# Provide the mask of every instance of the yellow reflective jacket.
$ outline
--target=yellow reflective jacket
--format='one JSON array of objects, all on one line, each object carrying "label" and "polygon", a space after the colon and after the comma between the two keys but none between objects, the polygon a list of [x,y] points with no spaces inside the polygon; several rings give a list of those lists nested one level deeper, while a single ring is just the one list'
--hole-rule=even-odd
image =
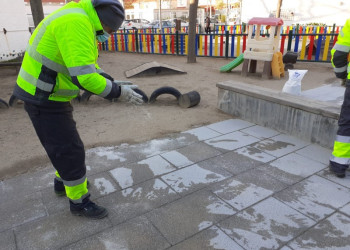
[{"label": "yellow reflective jacket", "polygon": [[71,2],[48,16],[41,22],[35,30],[29,41],[17,80],[17,84],[14,91],[14,95],[20,99],[38,104],[44,103],[48,101],[63,102],[67,102],[76,97],[79,93],[79,89],[84,89],[102,97],[107,97],[112,91],[113,83],[99,74],[100,70],[97,64],[98,52],[96,38],[96,32],[104,32],[96,12],[90,0],[81,0],[79,3]]},{"label": "yellow reflective jacket", "polygon": [[335,74],[338,78],[350,80],[350,68],[348,71],[348,55],[350,51],[350,19],[348,19],[338,35],[338,39],[336,43],[331,51],[332,59],[332,66],[333,64]]}]

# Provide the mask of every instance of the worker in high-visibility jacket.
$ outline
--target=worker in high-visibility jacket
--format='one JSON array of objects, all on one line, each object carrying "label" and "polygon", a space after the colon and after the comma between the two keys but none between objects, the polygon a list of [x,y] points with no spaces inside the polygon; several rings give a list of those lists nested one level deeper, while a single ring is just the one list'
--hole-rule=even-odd
[{"label": "worker in high-visibility jacket", "polygon": [[349,166],[350,162],[350,70],[348,62],[348,55],[350,51],[350,19],[348,19],[338,35],[338,39],[331,52],[332,56],[332,62],[334,69],[335,74],[338,78],[342,79],[346,87],[344,97],[344,101],[342,105],[341,110],[340,116],[338,122],[339,127],[337,133],[334,144],[332,155],[330,159],[330,166],[329,164],[330,171],[340,178],[344,178],[346,175],[346,170]]},{"label": "worker in high-visibility jacket", "polygon": [[112,77],[104,73],[97,65],[98,52],[96,40],[103,42],[115,31],[119,28],[124,19],[124,9],[118,0],[82,0],[78,3],[73,1],[54,12],[42,20],[31,36],[25,54],[14,91],[14,96],[24,101],[24,107],[29,115],[36,132],[54,167],[57,171],[54,181],[54,189],[57,194],[65,195],[69,198],[71,214],[92,218],[104,218],[107,214],[107,210],[103,207],[97,205],[90,200],[87,184],[84,146],[77,131],[75,122],[72,115],[73,108],[69,102],[79,94],[80,88],[107,99],[112,99],[116,98],[136,104],[142,104],[142,97],[133,91],[136,85],[122,85],[114,82]]}]

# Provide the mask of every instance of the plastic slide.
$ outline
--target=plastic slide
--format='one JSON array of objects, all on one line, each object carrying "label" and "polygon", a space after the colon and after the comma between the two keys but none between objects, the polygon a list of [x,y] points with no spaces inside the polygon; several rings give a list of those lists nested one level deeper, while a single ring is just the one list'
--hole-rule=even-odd
[{"label": "plastic slide", "polygon": [[244,60],[243,55],[244,57],[244,53],[241,53],[237,58],[226,65],[225,65],[220,68],[220,72],[229,72],[234,68],[240,65]]}]

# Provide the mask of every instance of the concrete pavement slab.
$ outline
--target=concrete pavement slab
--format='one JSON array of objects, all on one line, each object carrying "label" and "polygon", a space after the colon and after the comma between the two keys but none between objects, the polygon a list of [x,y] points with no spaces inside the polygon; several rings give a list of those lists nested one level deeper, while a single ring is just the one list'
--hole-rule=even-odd
[{"label": "concrete pavement slab", "polygon": [[185,133],[191,134],[197,137],[198,140],[201,141],[209,139],[222,135],[222,134],[216,131],[204,126],[205,127],[201,127],[189,130],[183,132],[181,133],[187,134]]},{"label": "concrete pavement slab", "polygon": [[225,201],[238,210],[242,210],[260,201],[265,199],[270,196],[276,192],[282,190],[287,186],[285,184],[270,176],[257,169],[253,169],[221,182],[209,188],[211,189],[215,194]]},{"label": "concrete pavement slab", "polygon": [[[262,165],[264,164],[264,162],[260,160],[265,160],[258,157],[251,157],[251,155],[260,155],[261,151],[257,150],[259,152],[255,153],[255,150],[253,150],[254,154],[250,154],[250,150],[249,149],[248,154],[244,152],[246,148],[242,148],[242,151],[232,151],[209,159],[204,161],[200,162],[201,166],[204,166],[209,168],[212,166],[217,166],[226,170],[234,175],[238,174],[240,173]],[[258,158],[259,160],[256,160],[251,158]]]},{"label": "concrete pavement slab", "polygon": [[16,250],[16,246],[14,233],[13,230],[9,230],[0,233],[0,249],[9,250]]},{"label": "concrete pavement slab", "polygon": [[324,169],[326,170],[321,171],[318,175],[339,184],[348,188],[350,188],[350,172],[348,171],[344,172],[346,173],[346,177],[344,178],[340,178],[336,177],[333,173],[330,172],[328,168]]},{"label": "concrete pavement slab", "polygon": [[120,188],[111,176],[106,172],[101,172],[103,173],[96,174],[88,177],[88,180],[90,184],[89,189],[92,199],[96,199],[110,194],[117,191],[121,190]]},{"label": "concrete pavement slab", "polygon": [[215,156],[221,155],[222,153],[214,148],[202,142],[198,142],[200,143],[195,143],[185,147],[175,150],[178,152],[186,157],[186,158],[195,163],[202,161]]},{"label": "concrete pavement slab", "polygon": [[222,134],[226,134],[249,127],[254,126],[255,124],[239,119],[231,119],[220,122],[211,124],[207,126],[205,127],[207,127],[218,132]]},{"label": "concrete pavement slab", "polygon": [[178,168],[182,168],[193,164],[195,163],[193,162],[186,157],[186,156],[175,150],[174,150],[161,154],[161,156],[173,165]]},{"label": "concrete pavement slab", "polygon": [[296,151],[297,154],[304,156],[308,158],[322,163],[326,165],[330,164],[329,163],[329,159],[331,155],[332,151],[329,149],[324,148],[320,146],[313,144],[307,146],[306,147]]},{"label": "concrete pavement slab", "polygon": [[274,130],[264,127],[257,125],[240,130],[242,131],[241,132],[251,135],[260,139],[264,139],[272,137],[277,135],[280,134],[280,133],[275,130]]},{"label": "concrete pavement slab", "polygon": [[344,206],[344,207],[340,209],[340,211],[348,215],[349,217],[350,215],[350,203]]},{"label": "concrete pavement slab", "polygon": [[157,230],[147,219],[145,216],[141,216],[119,225],[110,229],[104,230],[103,232],[82,240],[69,246],[62,248],[62,250],[78,250],[82,249],[87,250],[110,249],[125,249],[142,250],[146,249],[151,250],[159,250],[168,248],[170,245],[165,239]]},{"label": "concrete pavement slab", "polygon": [[67,245],[102,231],[107,228],[111,228],[112,225],[107,216],[106,218],[99,220],[89,220],[85,218],[77,216],[73,216],[69,211],[55,214],[49,217],[46,217],[41,220],[37,220],[32,223],[28,223],[15,229],[15,234],[18,250],[40,249],[56,249]]},{"label": "concrete pavement slab", "polygon": [[171,250],[181,250],[185,249],[196,250],[212,250],[216,249],[229,250],[235,249],[236,250],[244,249],[240,246],[216,226],[211,227],[202,231],[196,235],[168,249]]},{"label": "concrete pavement slab", "polygon": [[350,243],[350,233],[349,228],[350,222],[350,218],[346,216],[339,213],[335,213],[327,219],[322,221],[314,227],[307,231],[295,240],[288,244],[291,248],[296,249],[321,249],[344,250],[349,249]]},{"label": "concrete pavement slab", "polygon": [[223,231],[240,245],[247,249],[277,249],[316,223],[304,215],[298,212],[279,201],[274,198],[269,198],[236,214],[229,218],[219,223],[218,225]]},{"label": "concrete pavement slab", "polygon": [[350,189],[341,186],[324,178],[317,176],[312,176],[290,187],[275,195],[275,197],[284,203],[302,213],[308,216],[316,221],[320,221],[341,207],[350,202]]},{"label": "concrete pavement slab", "polygon": [[205,143],[214,147],[223,152],[231,151],[240,148],[254,143],[260,141],[257,138],[241,132],[239,131],[235,131],[237,132],[234,132],[217,137],[210,139],[205,141]]},{"label": "concrete pavement slab", "polygon": [[310,159],[295,153],[291,153],[275,160],[271,162],[267,165],[261,168],[262,170],[267,171],[267,173],[275,177],[288,184],[293,184],[326,168],[326,166],[319,162],[311,160]]},{"label": "concrete pavement slab", "polygon": [[112,176],[122,189],[124,189],[145,181],[156,177],[157,176],[176,170],[177,169],[164,159],[158,155],[146,159],[133,164],[125,165],[123,167],[119,167],[111,170],[110,173]]},{"label": "concrete pavement slab", "polygon": [[245,146],[247,147],[240,148],[234,151],[234,152],[260,162],[267,163],[277,158],[264,152],[252,146]]},{"label": "concrete pavement slab", "polygon": [[151,221],[172,245],[178,243],[211,226],[217,222],[231,215],[235,214],[235,210],[210,192],[206,191],[199,191],[174,202],[152,211],[146,215]]},{"label": "concrete pavement slab", "polygon": [[141,184],[114,193],[102,198],[98,199],[98,203],[103,206],[107,207],[109,211],[109,217],[113,224],[116,225],[129,219],[142,215],[151,210],[168,203],[172,201],[180,198],[180,196],[167,186],[164,182],[159,179],[154,179],[145,182]]},{"label": "concrete pavement slab", "polygon": [[48,166],[30,173],[19,175],[13,178],[4,180],[0,184],[0,203],[2,202],[11,201],[17,197],[22,197],[41,190],[53,185],[53,180],[55,177],[55,171],[52,166]]},{"label": "concrete pavement slab", "polygon": [[216,166],[209,166],[211,167],[202,166],[200,162],[199,164],[195,164],[162,176],[162,180],[168,184],[175,191],[183,196],[200,189],[205,187],[210,184],[223,180],[231,176],[230,173]]},{"label": "concrete pavement slab", "polygon": [[69,211],[69,201],[67,197],[65,196],[57,196],[54,192],[53,187],[49,187],[44,190],[41,191],[43,203],[44,204],[49,215],[50,216],[54,214],[63,212],[64,211]]},{"label": "concrete pavement slab", "polygon": [[47,216],[47,212],[44,205],[42,201],[40,192],[34,192],[36,193],[29,194],[25,196],[16,196],[14,192],[12,195],[12,200],[8,200],[5,202],[1,202],[0,211],[0,216],[1,220],[0,227],[0,232],[9,229],[38,219]]},{"label": "concrete pavement slab", "polygon": [[294,151],[302,148],[308,145],[310,145],[310,143],[301,140],[295,137],[283,134],[278,135],[251,145],[263,151],[276,157],[280,157],[284,155],[288,154]]}]

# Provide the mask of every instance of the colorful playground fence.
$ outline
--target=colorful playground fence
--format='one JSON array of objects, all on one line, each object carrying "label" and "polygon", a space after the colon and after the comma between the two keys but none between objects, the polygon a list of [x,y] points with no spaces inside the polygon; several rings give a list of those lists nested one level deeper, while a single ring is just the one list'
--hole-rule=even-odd
[{"label": "colorful playground fence", "polygon": [[[160,32],[160,30],[147,29],[127,31],[121,30],[113,34],[109,40],[104,43],[98,43],[99,50],[138,53],[160,54],[173,55],[187,55],[188,49],[188,34],[183,32],[174,31],[173,29],[167,28]],[[330,62],[330,51],[336,42],[339,31],[339,27],[332,29],[325,27],[307,27],[299,26],[297,27],[288,27],[282,30],[286,33],[281,33],[280,48],[282,54],[287,51],[298,52],[298,61],[307,61]],[[198,33],[196,36],[196,56],[235,58],[245,51],[246,47],[247,35],[243,26],[235,26],[233,32],[227,30],[223,32],[204,34]],[[262,36],[269,36],[268,29],[260,32]]]}]

